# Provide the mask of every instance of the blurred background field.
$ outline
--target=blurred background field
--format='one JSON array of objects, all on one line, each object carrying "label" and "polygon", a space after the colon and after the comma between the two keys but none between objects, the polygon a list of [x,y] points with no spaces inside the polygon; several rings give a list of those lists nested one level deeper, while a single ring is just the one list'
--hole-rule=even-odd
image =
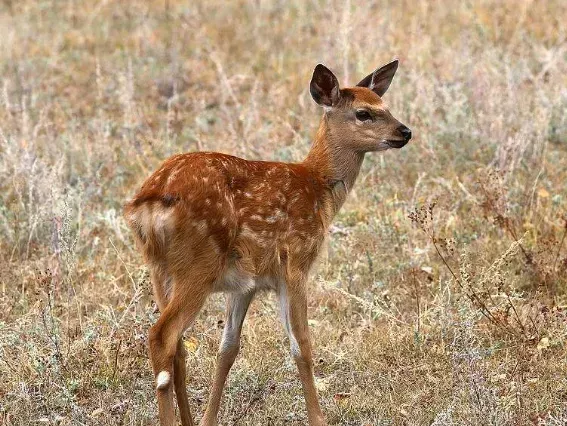
[{"label": "blurred background field", "polygon": [[[402,150],[367,156],[359,181],[336,221],[310,285],[310,324],[314,337],[317,384],[330,425],[563,425],[567,420],[567,31],[567,3],[559,0],[402,1],[357,2],[287,1],[47,1],[4,0],[0,5],[0,425],[148,425],[157,423],[153,379],[146,351],[147,330],[159,315],[152,298],[148,276],[121,214],[122,205],[164,158],[182,151],[215,150],[255,159],[302,161],[308,150],[321,113],[309,96],[308,83],[314,66],[322,61],[336,73],[342,84],[354,84],[378,66],[398,56],[401,66],[385,99],[396,117],[413,129],[414,139]],[[242,350],[230,376],[219,419],[222,425],[305,425],[306,417],[300,385],[272,295],[255,300],[244,326]],[[197,419],[203,412],[223,322],[223,296],[213,297],[187,335],[189,396]]]}]

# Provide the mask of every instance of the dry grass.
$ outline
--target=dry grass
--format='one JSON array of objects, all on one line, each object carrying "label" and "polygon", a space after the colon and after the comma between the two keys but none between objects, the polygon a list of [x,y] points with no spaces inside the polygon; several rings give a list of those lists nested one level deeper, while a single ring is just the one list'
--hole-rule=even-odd
[{"label": "dry grass", "polygon": [[[386,1],[369,4],[308,2],[130,1],[3,1],[0,16],[0,421],[4,425],[54,424],[119,425],[156,424],[156,409],[146,345],[147,330],[157,316],[145,270],[121,215],[121,206],[162,159],[179,151],[217,150],[252,158],[300,161],[307,152],[320,115],[306,89],[314,64],[324,62],[350,83],[398,55],[401,69],[386,97],[395,115],[412,128],[415,138],[404,150],[368,157],[356,188],[340,215],[309,291],[319,390],[330,425],[559,425],[567,422],[567,241],[567,38],[565,1],[484,0],[475,2]],[[222,425],[306,424],[301,388],[276,313],[275,299],[271,296],[255,302],[244,327],[243,350],[231,374],[221,413]],[[223,299],[214,296],[187,337],[190,395],[197,418],[202,414],[220,335]]]}]

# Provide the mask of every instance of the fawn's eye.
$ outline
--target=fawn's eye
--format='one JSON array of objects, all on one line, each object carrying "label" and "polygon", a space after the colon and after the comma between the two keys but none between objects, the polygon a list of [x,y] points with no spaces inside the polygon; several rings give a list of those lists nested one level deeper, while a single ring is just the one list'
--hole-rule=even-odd
[{"label": "fawn's eye", "polygon": [[357,120],[362,121],[367,121],[372,120],[372,116],[371,115],[368,111],[364,110],[357,110],[355,114]]}]

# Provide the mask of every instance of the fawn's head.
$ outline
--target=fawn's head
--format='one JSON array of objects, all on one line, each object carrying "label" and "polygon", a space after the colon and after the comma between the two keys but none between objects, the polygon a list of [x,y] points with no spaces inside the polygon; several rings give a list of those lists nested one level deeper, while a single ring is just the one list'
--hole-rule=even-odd
[{"label": "fawn's head", "polygon": [[356,87],[340,89],[338,80],[334,74],[322,64],[316,65],[310,85],[310,91],[314,101],[325,109],[325,117],[329,131],[345,147],[361,153],[386,150],[392,148],[402,148],[411,138],[411,130],[394,118],[381,98],[388,88],[398,67],[398,60],[394,61],[378,69],[360,81]]}]

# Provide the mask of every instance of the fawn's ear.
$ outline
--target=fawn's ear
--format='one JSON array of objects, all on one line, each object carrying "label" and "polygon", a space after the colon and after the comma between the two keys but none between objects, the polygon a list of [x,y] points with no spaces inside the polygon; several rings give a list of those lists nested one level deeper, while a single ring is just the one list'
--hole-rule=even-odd
[{"label": "fawn's ear", "polygon": [[319,64],[315,67],[310,84],[310,93],[317,104],[324,107],[331,107],[336,105],[340,98],[340,94],[339,83],[336,77],[328,68],[321,64]]},{"label": "fawn's ear", "polygon": [[398,61],[397,59],[383,66],[367,76],[356,85],[362,87],[366,87],[373,91],[381,97],[387,90],[397,70],[398,66]]}]

